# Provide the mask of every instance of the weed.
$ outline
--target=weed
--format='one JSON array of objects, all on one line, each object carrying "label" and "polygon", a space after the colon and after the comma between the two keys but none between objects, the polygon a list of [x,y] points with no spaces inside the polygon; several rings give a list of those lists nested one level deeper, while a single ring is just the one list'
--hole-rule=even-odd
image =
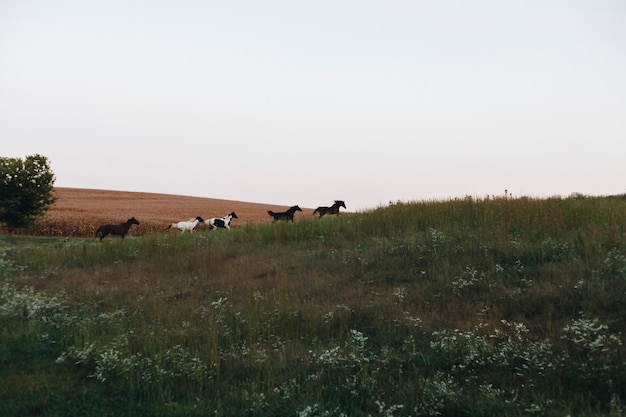
[{"label": "weed", "polygon": [[[263,224],[234,228],[230,233],[150,234],[123,240],[68,239],[20,240],[0,251],[0,356],[3,366],[0,375],[0,387],[0,412],[4,415],[65,415],[88,409],[87,415],[297,415],[301,416],[520,415],[621,415],[626,397],[626,351],[624,347],[626,296],[626,215],[623,199],[605,198],[531,199],[495,198],[399,203],[369,212],[318,221],[304,219],[293,224]],[[43,390],[33,388],[32,380],[59,381]]]}]

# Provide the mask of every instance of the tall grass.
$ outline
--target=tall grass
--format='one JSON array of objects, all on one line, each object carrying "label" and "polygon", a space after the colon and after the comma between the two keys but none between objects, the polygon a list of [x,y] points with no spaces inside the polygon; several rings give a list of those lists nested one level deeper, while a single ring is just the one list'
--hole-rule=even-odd
[{"label": "tall grass", "polygon": [[[4,415],[196,415],[313,416],[550,415],[623,415],[626,387],[626,349],[624,343],[626,308],[626,198],[579,196],[575,198],[464,199],[396,204],[364,213],[296,222],[247,226],[224,233],[156,234],[122,240],[71,239],[40,243],[34,240],[2,248],[0,313],[3,329],[0,346],[4,368],[0,378],[17,388],[0,389],[0,412]],[[55,381],[44,388],[32,381]]]}]

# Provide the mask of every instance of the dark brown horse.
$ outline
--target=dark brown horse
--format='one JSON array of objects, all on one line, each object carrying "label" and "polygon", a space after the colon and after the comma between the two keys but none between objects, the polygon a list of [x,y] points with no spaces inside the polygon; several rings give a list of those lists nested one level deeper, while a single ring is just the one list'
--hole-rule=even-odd
[{"label": "dark brown horse", "polygon": [[133,216],[124,223],[116,224],[108,224],[100,226],[96,232],[96,236],[101,240],[109,234],[114,235],[120,235],[123,240],[124,238],[130,228],[133,224],[139,225],[139,223]]},{"label": "dark brown horse", "polygon": [[346,210],[346,207],[344,201],[339,200],[335,200],[334,204],[331,207],[327,207],[323,206],[319,207],[314,210],[313,215],[314,215],[319,212],[319,217],[321,218],[323,216],[327,214],[331,214],[338,215],[339,213],[339,208],[342,207]]},{"label": "dark brown horse", "polygon": [[294,219],[294,213],[297,211],[302,211],[300,207],[297,205],[290,207],[287,211],[283,212],[274,212],[270,210],[268,212],[269,215],[273,217],[274,221],[275,222],[279,220],[293,221]]}]

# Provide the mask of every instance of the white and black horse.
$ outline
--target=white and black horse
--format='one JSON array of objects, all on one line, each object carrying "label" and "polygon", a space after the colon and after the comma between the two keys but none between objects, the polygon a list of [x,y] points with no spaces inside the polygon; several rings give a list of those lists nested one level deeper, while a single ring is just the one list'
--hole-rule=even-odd
[{"label": "white and black horse", "polygon": [[204,221],[201,216],[197,216],[195,219],[191,219],[187,221],[182,221],[174,223],[172,223],[165,229],[175,228],[181,231],[181,233],[187,231],[193,232],[195,228],[199,222],[204,222]]},{"label": "white and black horse", "polygon": [[204,223],[209,225],[211,230],[219,228],[224,228],[230,231],[230,223],[233,218],[238,218],[235,212],[231,212],[231,213],[224,217],[220,218],[211,218],[204,221]]}]

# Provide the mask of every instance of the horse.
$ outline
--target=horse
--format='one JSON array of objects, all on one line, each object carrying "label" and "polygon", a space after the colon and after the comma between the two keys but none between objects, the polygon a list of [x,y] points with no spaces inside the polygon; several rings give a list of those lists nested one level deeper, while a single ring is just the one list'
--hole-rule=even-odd
[{"label": "horse", "polygon": [[139,223],[133,216],[124,223],[116,224],[106,224],[99,227],[96,232],[95,236],[99,237],[100,241],[109,234],[114,235],[120,235],[123,240],[128,231],[133,224],[139,225]]},{"label": "horse", "polygon": [[231,212],[230,214],[224,217],[220,218],[211,218],[204,221],[204,223],[209,225],[211,230],[218,228],[224,228],[230,230],[229,224],[233,218],[238,218],[235,212]]},{"label": "horse", "polygon": [[313,215],[314,215],[319,212],[319,217],[321,218],[322,217],[326,214],[330,214],[339,215],[339,208],[342,207],[346,210],[346,207],[344,201],[340,200],[335,200],[334,204],[330,207],[327,207],[323,206],[319,207],[314,210]]},{"label": "horse", "polygon": [[196,226],[199,222],[204,222],[204,221],[201,216],[197,216],[196,218],[188,220],[189,221],[183,221],[172,223],[165,229],[167,230],[171,228],[176,228],[181,231],[181,233],[185,232],[187,230],[193,233],[194,230]]},{"label": "horse", "polygon": [[294,214],[297,210],[302,212],[301,208],[297,205],[294,206],[290,207],[287,211],[283,212],[273,212],[272,210],[268,210],[268,214],[274,218],[273,222],[275,222],[279,220],[294,221]]}]

